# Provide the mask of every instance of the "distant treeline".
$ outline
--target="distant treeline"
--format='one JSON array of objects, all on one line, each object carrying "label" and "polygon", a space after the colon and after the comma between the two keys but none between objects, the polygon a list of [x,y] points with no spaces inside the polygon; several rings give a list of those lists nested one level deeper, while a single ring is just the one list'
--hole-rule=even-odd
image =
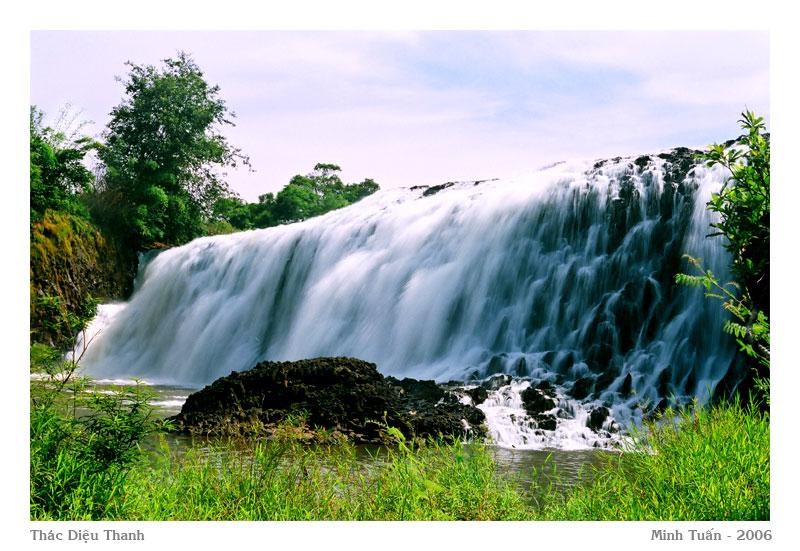
[{"label": "distant treeline", "polygon": [[268,227],[298,221],[317,216],[353,203],[379,190],[379,185],[370,178],[358,183],[346,184],[342,182],[337,173],[341,169],[337,165],[320,163],[314,166],[314,171],[306,175],[296,175],[278,194],[268,193],[259,196],[259,202],[247,203],[234,196],[220,198],[214,203],[207,229],[209,234]]}]

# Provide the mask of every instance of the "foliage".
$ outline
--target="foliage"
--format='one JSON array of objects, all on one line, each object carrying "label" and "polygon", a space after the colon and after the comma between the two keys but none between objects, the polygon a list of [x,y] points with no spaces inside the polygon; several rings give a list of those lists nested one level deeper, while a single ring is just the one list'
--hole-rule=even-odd
[{"label": "foliage", "polygon": [[68,347],[79,329],[94,316],[97,299],[123,296],[129,288],[130,278],[136,264],[135,252],[124,249],[101,233],[99,229],[86,219],[59,211],[48,210],[30,228],[30,322],[31,336],[34,341],[49,343],[59,347]]},{"label": "foliage", "polygon": [[675,414],[668,410],[660,421],[650,421],[634,438],[634,447],[648,452],[629,452],[622,454],[607,467],[599,471],[591,485],[575,488],[565,496],[552,493],[544,498],[536,517],[548,520],[768,520],[770,512],[770,469],[769,417],[754,405],[744,409],[737,404],[721,404],[710,408],[686,409]]},{"label": "foliage", "polygon": [[768,370],[770,366],[770,330],[769,321],[763,311],[751,311],[752,306],[747,299],[738,294],[739,287],[735,283],[721,284],[710,270],[704,269],[699,260],[687,255],[685,256],[701,275],[676,274],[676,283],[706,288],[706,296],[722,300],[724,309],[732,314],[736,321],[726,320],[722,330],[735,337],[741,351],[754,360],[762,367]]},{"label": "foliage", "polygon": [[380,185],[368,178],[359,183],[344,184],[337,173],[341,170],[339,166],[332,164],[318,163],[312,172],[306,175],[297,175],[276,195],[269,193],[261,195],[257,203],[245,203],[237,197],[222,197],[216,201],[212,210],[212,221],[227,221],[231,227],[240,230],[269,227],[304,220],[354,203],[378,190]]},{"label": "foliage", "polygon": [[70,116],[68,108],[63,109],[55,127],[44,126],[44,113],[31,105],[30,112],[30,199],[31,221],[38,221],[48,209],[58,210],[87,217],[88,211],[79,196],[89,190],[94,178],[83,162],[87,154],[98,147],[98,143],[88,137],[80,135],[80,131],[85,123],[75,124],[75,116]]},{"label": "foliage", "polygon": [[746,133],[733,143],[738,147],[727,147],[732,144],[713,144],[701,157],[709,167],[719,165],[724,167],[732,174],[724,183],[719,193],[714,193],[707,205],[708,210],[719,214],[719,222],[711,224],[717,231],[708,236],[724,236],[726,249],[732,256],[731,268],[736,282],[721,284],[712,272],[704,268],[700,260],[686,257],[699,275],[676,274],[676,283],[706,288],[706,296],[721,299],[724,308],[735,318],[725,322],[723,329],[735,338],[741,351],[754,362],[757,371],[756,386],[765,391],[768,403],[768,382],[770,362],[769,291],[770,141],[762,118],[746,110],[739,122]]},{"label": "foliage", "polygon": [[112,111],[105,137],[107,141],[98,153],[105,166],[105,172],[98,186],[98,195],[95,199],[95,210],[103,222],[138,249],[155,242],[181,244],[201,234],[203,219],[210,214],[215,202],[229,193],[219,169],[250,163],[240,150],[231,146],[218,128],[231,124],[232,115],[219,95],[219,87],[208,85],[200,69],[186,53],[180,53],[177,57],[164,60],[162,68],[128,63],[130,70],[125,85],[125,100]]},{"label": "foliage", "polygon": [[212,520],[455,520],[523,519],[531,513],[521,496],[498,475],[488,450],[481,446],[469,448],[458,442],[429,441],[420,447],[399,439],[397,448],[376,451],[368,458],[352,444],[345,442],[330,446],[303,446],[292,435],[297,427],[287,427],[287,436],[253,443],[217,445],[210,454],[193,450],[181,455],[163,449],[151,468],[137,468],[128,490],[125,509],[133,520],[179,519]]},{"label": "foliage", "polygon": [[43,295],[35,296],[32,306],[33,339],[45,340],[50,339],[54,344],[63,345],[73,341],[76,334],[84,329],[95,315],[98,302],[96,298],[87,294],[82,302],[74,309],[68,308],[59,295]]},{"label": "foliage", "polygon": [[77,363],[63,360],[58,350],[35,344],[31,349],[31,368],[41,376],[32,382],[30,421],[30,512],[33,519],[96,519],[123,513],[124,501],[120,501],[130,470],[142,457],[140,444],[146,435],[162,428],[162,424],[151,418],[150,393],[140,385],[105,394],[93,391],[90,380],[76,376]]},{"label": "foliage", "polygon": [[[634,451],[624,452],[593,473],[589,483],[566,489],[559,484],[533,489],[534,502],[498,471],[488,446],[431,440],[421,443],[405,440],[399,431],[387,427],[397,446],[366,451],[344,440],[332,445],[303,445],[296,435],[308,433],[301,418],[289,420],[268,440],[203,441],[186,452],[171,451],[164,441],[148,463],[135,463],[99,518],[135,520],[615,520],[756,520],[769,518],[769,418],[753,407],[747,409],[723,404],[709,408],[686,409],[676,414],[668,410],[660,421],[650,421],[634,438]],[[65,511],[61,518],[80,517]]]},{"label": "foliage", "polygon": [[732,270],[737,281],[744,301],[752,305],[752,310],[769,313],[770,161],[770,141],[765,129],[763,118],[757,117],[750,111],[744,111],[740,124],[747,133],[737,140],[738,148],[727,148],[722,144],[714,144],[701,156],[708,166],[721,165],[730,170],[731,176],[725,183],[719,193],[715,193],[707,205],[708,210],[719,214],[720,221],[711,225],[718,231],[710,235],[720,235],[726,238],[725,248],[732,254]]}]

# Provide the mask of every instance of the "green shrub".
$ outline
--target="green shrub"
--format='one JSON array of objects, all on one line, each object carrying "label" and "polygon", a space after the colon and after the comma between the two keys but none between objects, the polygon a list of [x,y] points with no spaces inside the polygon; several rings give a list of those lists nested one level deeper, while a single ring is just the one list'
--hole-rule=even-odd
[{"label": "green shrub", "polygon": [[30,512],[33,519],[75,520],[124,516],[125,500],[121,499],[131,467],[142,458],[140,444],[146,435],[160,429],[162,424],[152,418],[152,409],[149,405],[150,393],[140,385],[106,394],[92,392],[90,380],[76,376],[76,363],[62,361],[58,352],[41,345],[31,347],[32,370],[44,376],[31,382],[30,439]]}]

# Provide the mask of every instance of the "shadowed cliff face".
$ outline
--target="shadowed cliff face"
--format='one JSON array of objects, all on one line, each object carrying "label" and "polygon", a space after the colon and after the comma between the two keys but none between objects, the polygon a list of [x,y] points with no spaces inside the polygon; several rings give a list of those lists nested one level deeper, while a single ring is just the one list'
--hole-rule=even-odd
[{"label": "shadowed cliff face", "polygon": [[690,150],[680,149],[659,155],[601,161],[563,163],[511,179],[453,183],[431,193],[419,188],[382,191],[350,207],[299,224],[203,239],[160,253],[139,275],[136,293],[94,340],[83,361],[89,373],[105,377],[137,376],[156,381],[200,385],[265,360],[292,360],[325,356],[350,356],[376,363],[382,374],[440,381],[481,379],[496,372],[551,382],[578,399],[608,403],[618,416],[641,402],[656,403],[669,396],[706,398],[728,372],[735,351],[721,330],[723,312],[697,290],[678,287],[672,282],[685,252],[699,258],[725,281],[729,262],[719,240],[706,239],[710,220],[704,202],[722,183],[722,173],[695,164]]},{"label": "shadowed cliff face", "polygon": [[41,221],[31,225],[30,258],[31,331],[33,340],[60,346],[72,345],[74,337],[66,319],[69,313],[91,316],[95,299],[106,300],[121,299],[130,295],[136,264],[136,254],[124,252],[102,235],[98,229],[86,220],[68,214],[47,211]]}]

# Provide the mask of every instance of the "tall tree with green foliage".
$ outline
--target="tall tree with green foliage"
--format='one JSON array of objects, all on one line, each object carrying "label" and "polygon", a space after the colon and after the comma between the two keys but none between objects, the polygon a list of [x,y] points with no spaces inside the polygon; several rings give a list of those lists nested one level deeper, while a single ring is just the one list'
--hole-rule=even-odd
[{"label": "tall tree with green foliage", "polygon": [[127,62],[130,69],[125,85],[125,99],[112,112],[105,136],[106,142],[98,154],[106,168],[98,190],[101,197],[97,210],[107,225],[114,229],[137,249],[155,242],[181,244],[203,234],[203,221],[211,212],[215,201],[230,194],[221,169],[242,164],[249,165],[249,160],[239,149],[232,147],[221,133],[221,127],[232,126],[233,115],[219,96],[220,88],[207,83],[201,70],[188,54],[180,52],[177,57],[164,60],[161,68]]},{"label": "tall tree with green foliage", "polygon": [[739,122],[746,133],[732,144],[714,144],[701,157],[709,167],[721,165],[731,173],[718,193],[714,193],[706,208],[719,214],[719,221],[711,225],[716,231],[709,236],[725,236],[724,248],[731,254],[734,282],[722,284],[711,271],[704,268],[700,260],[688,258],[700,275],[677,274],[676,281],[685,284],[705,287],[707,295],[722,300],[724,308],[734,316],[725,323],[724,330],[734,336],[742,351],[755,362],[762,385],[766,384],[770,362],[769,292],[770,210],[770,140],[762,117],[758,117],[746,110]]},{"label": "tall tree with green foliage", "polygon": [[[82,123],[71,130],[64,128],[45,126],[43,112],[31,105],[30,112],[30,205],[32,222],[41,218],[47,209],[87,216],[88,212],[80,196],[89,190],[94,178],[83,162],[87,154],[98,147],[98,143],[89,137],[80,134]],[[60,119],[63,123],[69,112],[65,108]],[[66,126],[72,126],[66,121]]]}]

